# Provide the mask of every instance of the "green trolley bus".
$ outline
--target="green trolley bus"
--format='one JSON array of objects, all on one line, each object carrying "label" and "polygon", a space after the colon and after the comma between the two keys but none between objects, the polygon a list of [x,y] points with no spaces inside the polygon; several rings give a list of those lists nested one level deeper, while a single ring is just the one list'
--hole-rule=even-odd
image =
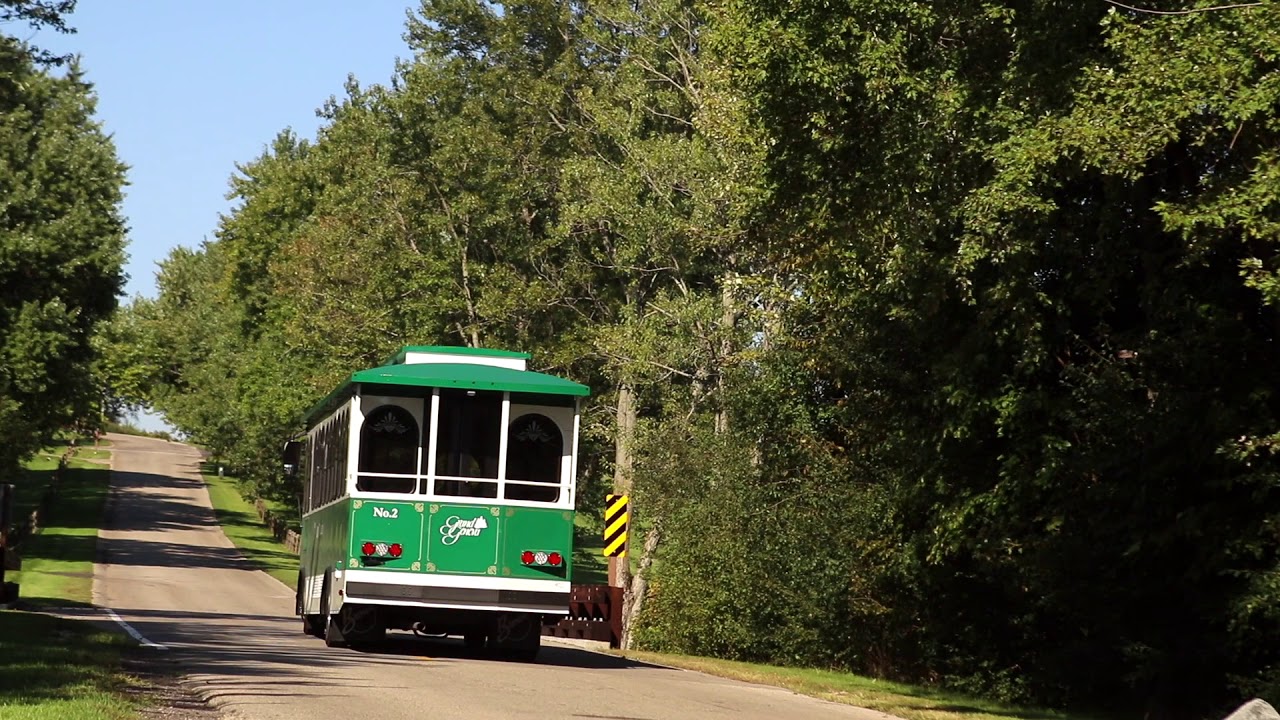
[{"label": "green trolley bus", "polygon": [[568,614],[573,542],[576,464],[581,404],[589,389],[584,385],[526,369],[529,354],[487,349],[408,346],[382,366],[355,372],[306,416],[306,439],[286,447],[286,460],[304,479],[297,607],[305,631],[333,646],[375,643],[390,630],[412,630],[426,635],[460,635],[469,647],[486,647],[529,660],[538,654],[542,625]]}]

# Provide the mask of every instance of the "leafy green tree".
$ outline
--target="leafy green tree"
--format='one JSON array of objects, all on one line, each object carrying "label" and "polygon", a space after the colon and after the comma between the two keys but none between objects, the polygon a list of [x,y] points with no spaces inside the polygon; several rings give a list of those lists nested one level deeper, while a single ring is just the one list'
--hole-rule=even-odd
[{"label": "leafy green tree", "polygon": [[[48,28],[61,33],[74,33],[76,29],[66,24],[66,17],[75,11],[76,0],[0,0],[0,26],[16,22],[24,23],[34,30]],[[32,59],[40,64],[61,65],[71,59],[71,55],[56,55],[36,46],[27,45],[25,49]]]},{"label": "leafy green tree", "polygon": [[[125,168],[118,160],[112,143],[94,119],[95,96],[75,63],[60,77],[40,68],[30,49],[9,37],[0,35],[0,196],[5,199],[0,211],[0,431],[0,472],[8,472],[64,425],[100,414],[101,395],[92,382],[93,331],[115,308],[122,285],[124,226],[119,211]],[[58,25],[55,4],[7,3],[0,7],[0,19],[31,19]]]},{"label": "leafy green tree", "polygon": [[1141,703],[1152,717],[1196,716],[1239,697],[1241,679],[1269,677],[1276,659],[1246,639],[1270,627],[1275,598],[1266,581],[1276,566],[1274,424],[1276,306],[1267,293],[1274,274],[1275,182],[1268,182],[1276,151],[1273,49],[1279,16],[1269,5],[1215,10],[1178,5],[1171,16],[1096,6],[1064,10],[1049,1],[1014,8],[983,2],[946,4],[858,2],[802,7],[751,1],[731,3],[723,38],[740,59],[735,76],[768,134],[774,217],[797,238],[791,256],[805,274],[803,310],[793,338],[821,370],[850,438],[873,445],[901,558],[885,564],[872,586],[905,640],[894,647],[898,673],[935,672],[954,684],[1011,697],[1053,702]]},{"label": "leafy green tree", "polygon": [[94,383],[102,394],[102,412],[106,420],[120,421],[130,412],[151,406],[152,394],[158,383],[157,374],[162,363],[160,350],[153,332],[154,300],[138,297],[126,305],[122,306],[106,321],[101,324],[91,340],[95,348]]}]

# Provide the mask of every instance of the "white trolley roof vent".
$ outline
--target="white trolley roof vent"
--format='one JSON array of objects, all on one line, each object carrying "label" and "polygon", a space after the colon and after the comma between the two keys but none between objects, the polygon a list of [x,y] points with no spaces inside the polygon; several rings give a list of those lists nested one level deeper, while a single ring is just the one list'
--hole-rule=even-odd
[{"label": "white trolley roof vent", "polygon": [[385,365],[442,364],[467,364],[493,366],[522,371],[527,370],[527,362],[530,357],[529,353],[493,349],[462,347],[436,346],[406,346],[388,361]]}]

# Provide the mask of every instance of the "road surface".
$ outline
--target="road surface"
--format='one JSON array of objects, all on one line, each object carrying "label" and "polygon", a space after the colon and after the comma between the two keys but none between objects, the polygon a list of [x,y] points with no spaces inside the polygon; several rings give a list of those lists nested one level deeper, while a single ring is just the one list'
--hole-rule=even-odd
[{"label": "road surface", "polygon": [[321,640],[304,635],[294,613],[294,591],[247,565],[216,524],[206,490],[198,474],[200,457],[192,447],[154,439],[112,434],[113,488],[95,567],[94,601],[137,633],[161,659],[183,669],[197,691],[230,717],[260,720],[364,720],[542,718],[625,720],[709,719],[776,720],[784,718],[882,720],[891,716],[800,696],[787,691],[654,666],[551,643],[547,639],[537,664],[506,662],[466,651],[460,641],[423,639],[399,632],[375,652],[326,648]]}]

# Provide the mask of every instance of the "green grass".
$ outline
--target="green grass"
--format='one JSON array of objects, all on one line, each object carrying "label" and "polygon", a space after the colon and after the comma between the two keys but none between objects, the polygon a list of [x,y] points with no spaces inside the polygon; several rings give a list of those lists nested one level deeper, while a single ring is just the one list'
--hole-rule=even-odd
[{"label": "green grass", "polygon": [[138,684],[121,666],[133,643],[120,634],[97,629],[88,623],[62,619],[42,614],[0,610],[0,711],[0,720],[121,720],[134,717],[142,702],[137,697]]},{"label": "green grass", "polygon": [[603,535],[598,523],[593,524],[585,514],[580,512],[575,515],[573,566],[572,582],[576,584],[603,584],[607,582],[608,568],[608,559],[603,556]]},{"label": "green grass", "polygon": [[[19,549],[22,559],[22,570],[7,578],[20,584],[21,598],[26,602],[38,605],[68,605],[89,604],[91,600],[93,563],[96,552],[97,535],[107,494],[110,475],[107,465],[94,461],[108,457],[106,451],[80,447],[63,474],[56,499],[52,503],[38,533],[24,540]],[[52,479],[57,460],[65,448],[53,448],[33,459],[20,480],[19,502],[23,515],[30,512]]]},{"label": "green grass", "polygon": [[282,582],[291,589],[295,586],[298,575],[298,558],[277,541],[268,528],[260,522],[255,506],[240,494],[237,480],[230,477],[204,474],[214,512],[227,537],[256,566]]},{"label": "green grass", "polygon": [[625,656],[639,661],[697,671],[721,677],[784,688],[802,694],[830,701],[876,710],[911,720],[1086,720],[1086,716],[1061,713],[1053,711],[1014,707],[934,689],[873,679],[837,671],[781,667],[700,657],[629,650]]},{"label": "green grass", "polygon": [[[135,643],[120,634],[103,630],[87,622],[62,619],[39,613],[0,610],[0,720],[109,720],[133,718],[145,702],[139,692],[142,686],[123,669],[124,659]],[[32,607],[87,606],[91,604],[92,576],[98,531],[109,484],[108,451],[81,446],[69,461],[41,530],[21,543],[23,570],[7,578],[19,582],[21,602]],[[26,464],[19,481],[18,506],[29,514],[51,482],[58,461],[68,446],[49,447]]]}]

